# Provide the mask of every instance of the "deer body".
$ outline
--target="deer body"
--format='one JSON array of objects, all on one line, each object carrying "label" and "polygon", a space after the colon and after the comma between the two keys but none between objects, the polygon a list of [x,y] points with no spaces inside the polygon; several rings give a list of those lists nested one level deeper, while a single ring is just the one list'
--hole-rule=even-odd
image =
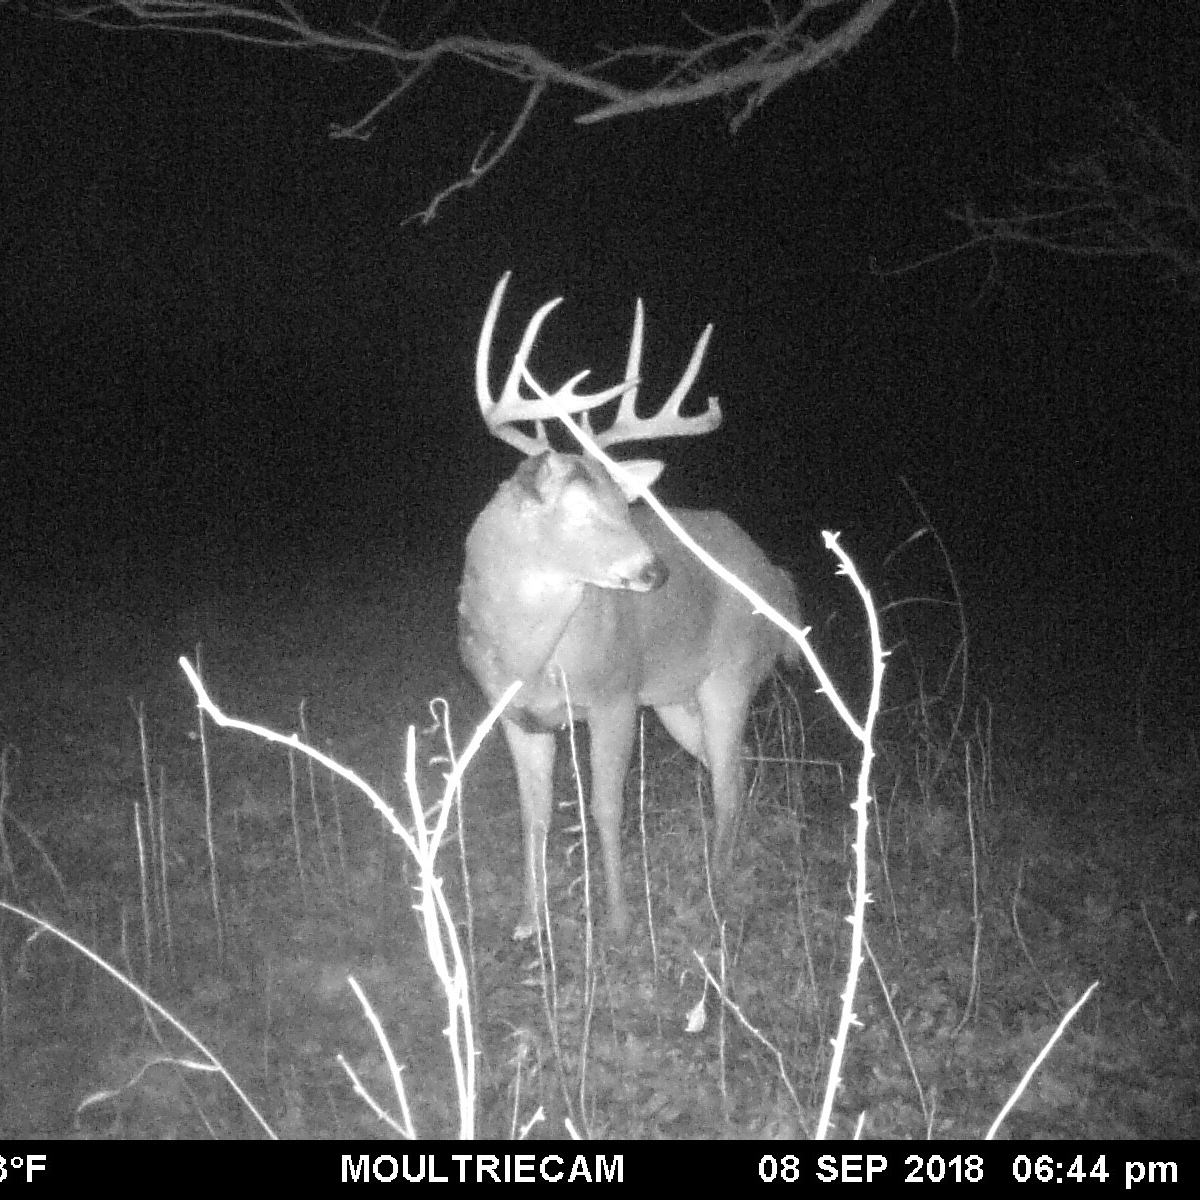
[{"label": "deer body", "polygon": [[[544,845],[551,818],[555,734],[572,716],[589,724],[592,773],[591,809],[600,835],[612,928],[620,935],[628,928],[619,839],[624,787],[640,707],[652,706],[673,738],[711,772],[716,826],[714,864],[719,873],[730,867],[742,790],[741,743],[750,701],[780,655],[796,656],[791,641],[689,553],[646,505],[634,504],[601,464],[586,456],[559,453],[516,433],[530,456],[499,489],[469,531],[459,607],[459,644],[463,660],[492,702],[517,678],[524,683],[501,719],[517,772],[525,851],[525,910],[513,936],[527,937],[537,926]],[[794,586],[733,521],[719,512],[679,510],[672,513],[704,548],[794,622],[799,620]],[[533,382],[524,364],[532,338],[527,334],[505,390],[506,418],[520,421],[539,400],[517,400],[515,379]],[[621,464],[640,483],[648,487],[663,468],[653,461]],[[594,404],[571,390],[578,377],[562,390],[575,403]],[[488,340],[503,281],[484,325]],[[622,396],[636,389],[632,369],[620,387]],[[640,350],[640,318],[634,340]]]}]

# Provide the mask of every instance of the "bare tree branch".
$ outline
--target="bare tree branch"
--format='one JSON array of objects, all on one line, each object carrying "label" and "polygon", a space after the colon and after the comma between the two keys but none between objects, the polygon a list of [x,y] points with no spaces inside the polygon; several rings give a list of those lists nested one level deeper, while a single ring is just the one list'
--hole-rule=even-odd
[{"label": "bare tree branch", "polygon": [[946,253],[954,254],[983,245],[1017,244],[1078,258],[1143,260],[1160,266],[1163,280],[1200,299],[1200,190],[1197,186],[1198,147],[1172,141],[1129,100],[1120,100],[1113,108],[1108,139],[1103,146],[1052,162],[1043,174],[1025,182],[1025,200],[1006,215],[983,215],[969,205],[949,215],[968,229],[970,238]]},{"label": "bare tree branch", "polygon": [[519,136],[547,86],[545,81],[538,80],[530,89],[524,106],[518,114],[505,137],[490,155],[484,156],[486,142],[480,146],[469,172],[438,191],[424,210],[405,218],[404,225],[417,219],[424,225],[433,220],[441,203],[458,191],[470,189],[492,169],[508,151]]},{"label": "bare tree branch", "polygon": [[[845,6],[838,0],[808,0],[791,20],[783,25],[740,31],[731,38],[713,38],[699,49],[684,53],[680,66],[698,77],[678,83],[674,71],[659,85],[631,92],[576,119],[581,123],[593,123],[637,112],[696,103],[718,96],[746,96],[742,110],[731,122],[734,131],[780,87],[853,49],[893,5],[894,0],[867,0],[821,39],[806,34],[805,25],[818,10]],[[716,56],[731,45],[737,45],[742,58],[725,69],[710,67]]]},{"label": "bare tree branch", "polygon": [[[335,138],[368,138],[382,117],[441,65],[456,60],[520,83],[526,98],[492,152],[485,153],[495,134],[484,135],[468,171],[442,190],[414,217],[427,224],[449,196],[474,186],[504,158],[526,128],[537,105],[551,87],[578,93],[589,107],[574,119],[578,125],[591,125],[619,117],[718,100],[734,106],[729,124],[733,133],[779,89],[851,52],[869,35],[898,0],[800,0],[781,12],[772,2],[765,5],[769,21],[724,33],[708,30],[685,18],[692,40],[681,44],[636,44],[612,48],[594,61],[576,64],[560,62],[532,45],[482,36],[415,34],[410,39],[383,28],[382,14],[369,22],[322,23],[294,0],[265,0],[243,3],[212,0],[45,0],[33,7],[44,15],[117,31],[147,30],[207,37],[275,49],[307,51],[381,64],[395,74],[395,83],[356,120],[330,128]],[[956,0],[946,0],[957,30]]]}]

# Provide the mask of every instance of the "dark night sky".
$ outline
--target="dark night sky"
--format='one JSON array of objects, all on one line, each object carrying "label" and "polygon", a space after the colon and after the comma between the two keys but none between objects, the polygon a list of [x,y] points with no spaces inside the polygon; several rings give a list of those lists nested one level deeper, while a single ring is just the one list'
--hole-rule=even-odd
[{"label": "dark night sky", "polygon": [[[1171,130],[1196,117],[1194,31],[1166,28],[1160,4],[962,5],[958,58],[944,4],[903,6],[839,69],[797,83],[731,138],[716,106],[580,129],[574,97],[552,99],[508,159],[476,190],[448,203],[431,227],[401,222],[468,161],[479,135],[512,111],[520,92],[480,73],[452,66],[383,120],[370,142],[328,141],[328,124],[357,116],[388,86],[388,77],[353,64],[154,34],[109,34],[0,12],[3,202],[3,588],[159,587],[179,595],[317,557],[394,562],[396,580],[446,593],[434,606],[453,627],[453,581],[467,524],[515,461],[478,428],[471,374],[479,321],[499,274],[516,271],[504,319],[509,344],[540,301],[567,293],[543,339],[539,375],[553,382],[586,365],[606,380],[621,370],[636,294],[648,302],[645,397],[672,384],[706,321],[717,327],[699,388],[721,395],[728,424],[711,439],[665,448],[664,500],[725,508],[798,575],[815,608],[846,601],[819,546],[820,529],[837,528],[880,593],[946,591],[932,556],[885,566],[885,555],[920,523],[897,480],[907,478],[944,536],[968,599],[985,684],[1086,680],[1071,695],[1121,714],[1147,661],[1154,664],[1163,706],[1194,731],[1197,457],[1197,310],[1139,269],[1007,255],[1001,289],[976,302],[989,264],[977,254],[887,280],[868,271],[946,248],[957,235],[941,214],[971,196],[984,210],[1011,200],[1013,176],[1089,135],[1106,85],[1122,89]],[[546,43],[531,6],[463,5],[465,27]],[[703,4],[689,14],[718,25],[720,7]]]}]

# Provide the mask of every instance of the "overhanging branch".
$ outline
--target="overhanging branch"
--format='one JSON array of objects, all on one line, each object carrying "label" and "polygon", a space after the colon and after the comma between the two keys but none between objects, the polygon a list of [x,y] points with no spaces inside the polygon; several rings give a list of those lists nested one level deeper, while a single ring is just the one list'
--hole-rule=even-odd
[{"label": "overhanging branch", "polygon": [[[46,0],[40,14],[115,31],[147,31],[213,38],[271,49],[314,52],[385,66],[397,80],[357,118],[331,127],[331,137],[367,138],[383,117],[442,64],[455,60],[520,83],[525,95],[519,111],[506,121],[508,133],[486,154],[492,135],[483,136],[468,171],[438,192],[416,218],[429,222],[445,199],[476,184],[506,156],[526,128],[534,109],[551,88],[578,93],[590,107],[574,120],[583,127],[619,117],[721,100],[734,106],[730,129],[735,131],[779,89],[820,68],[831,65],[862,42],[899,0],[804,0],[781,11],[769,5],[770,22],[723,32],[707,30],[684,18],[694,37],[683,44],[643,42],[613,48],[592,62],[576,64],[556,60],[531,44],[482,36],[406,34],[384,27],[380,20],[323,25],[292,0],[265,0],[262,4],[199,0],[105,0],[82,3]],[[956,0],[945,0],[957,23]]]}]

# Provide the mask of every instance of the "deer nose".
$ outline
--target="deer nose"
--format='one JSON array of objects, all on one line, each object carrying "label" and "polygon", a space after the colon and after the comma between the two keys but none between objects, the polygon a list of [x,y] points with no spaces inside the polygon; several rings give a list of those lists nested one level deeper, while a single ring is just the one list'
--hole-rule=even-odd
[{"label": "deer nose", "polygon": [[669,569],[661,558],[654,556],[649,559],[628,585],[631,590],[642,592],[654,591],[665,584],[669,576]]}]

